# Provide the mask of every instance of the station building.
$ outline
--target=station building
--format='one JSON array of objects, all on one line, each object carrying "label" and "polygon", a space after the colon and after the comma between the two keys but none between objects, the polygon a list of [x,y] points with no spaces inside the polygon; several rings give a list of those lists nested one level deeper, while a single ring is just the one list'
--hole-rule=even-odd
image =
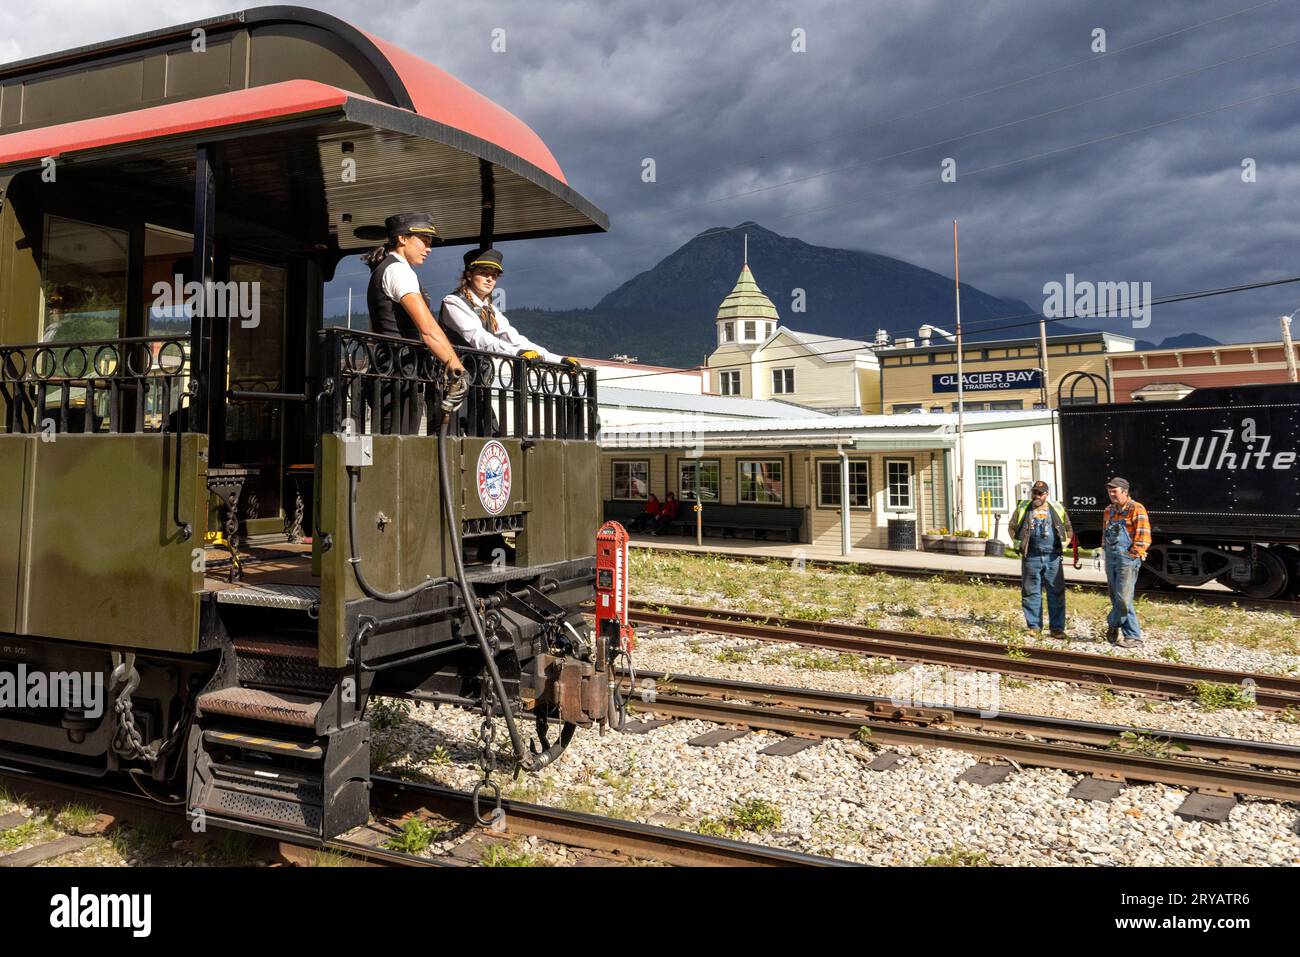
[{"label": "station building", "polygon": [[[1109,375],[1113,402],[1178,401],[1197,388],[1249,384],[1283,383],[1289,380],[1284,344],[1280,341],[1220,345],[1188,348],[1147,350],[1129,355],[1108,356]],[[1294,353],[1300,360],[1300,344],[1293,344]]]},{"label": "station building", "polygon": [[[747,263],[714,317],[718,345],[703,368],[703,393],[686,388],[699,382],[698,371],[601,370],[601,492],[607,518],[631,518],[652,491],[661,501],[670,490],[685,503],[700,498],[705,526],[809,544],[809,554],[848,554],[852,549],[889,547],[918,547],[922,531],[942,528],[999,531],[1005,541],[1005,524],[1020,495],[1035,478],[1051,476],[1052,423],[1049,414],[1026,403],[1016,411],[971,411],[964,420],[963,469],[957,469],[958,415],[931,401],[914,415],[890,415],[877,351],[866,342],[802,333],[783,326],[773,302],[761,292]],[[1095,350],[1062,353],[1092,363]],[[980,501],[990,508],[981,518]]]},{"label": "station building", "polygon": [[[1111,357],[1134,352],[1135,339],[1108,332],[1100,331],[1047,337],[1048,389],[1044,392],[1038,337],[963,343],[964,410],[969,411],[1009,411],[1058,406],[1058,396],[1064,404],[1106,402]],[[917,339],[905,338],[875,348],[880,374],[880,406],[889,413],[957,411],[957,345],[948,338],[936,339],[932,327],[922,326]]]}]

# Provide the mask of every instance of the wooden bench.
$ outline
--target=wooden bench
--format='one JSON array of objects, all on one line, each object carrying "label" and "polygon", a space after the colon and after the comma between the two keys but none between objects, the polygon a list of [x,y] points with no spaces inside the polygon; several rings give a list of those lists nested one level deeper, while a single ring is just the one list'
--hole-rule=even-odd
[{"label": "wooden bench", "polygon": [[[745,505],[724,505],[705,503],[703,507],[703,534],[724,537],[736,537],[742,533],[759,540],[778,536],[788,542],[797,541],[803,518],[803,509],[775,506]],[[608,500],[604,502],[604,520],[616,520],[626,525],[642,512],[645,503]],[[696,525],[693,501],[682,501],[677,519],[664,528],[667,534],[693,535]]]}]

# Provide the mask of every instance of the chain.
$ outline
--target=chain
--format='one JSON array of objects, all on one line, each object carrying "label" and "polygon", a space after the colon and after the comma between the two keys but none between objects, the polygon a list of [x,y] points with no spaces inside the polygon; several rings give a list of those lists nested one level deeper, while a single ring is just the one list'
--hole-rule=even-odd
[{"label": "chain", "polygon": [[131,759],[141,759],[151,764],[157,763],[158,751],[145,745],[142,737],[135,724],[131,693],[140,684],[140,677],[135,667],[135,654],[129,653],[123,658],[118,652],[112,652],[114,668],[110,682],[111,687],[124,680],[126,684],[117,695],[114,706],[117,722],[117,728],[113,740],[113,747],[116,752]]},{"label": "chain", "polygon": [[[489,681],[483,680],[481,695],[481,704],[483,715],[480,725],[478,737],[479,751],[478,763],[482,772],[482,778],[475,786],[472,793],[475,818],[480,825],[491,826],[502,816],[500,786],[490,778],[496,767],[497,757],[495,747],[496,728],[492,719],[493,697]],[[492,790],[494,805],[492,813],[485,818],[481,811],[480,799],[483,792],[488,789]]]}]

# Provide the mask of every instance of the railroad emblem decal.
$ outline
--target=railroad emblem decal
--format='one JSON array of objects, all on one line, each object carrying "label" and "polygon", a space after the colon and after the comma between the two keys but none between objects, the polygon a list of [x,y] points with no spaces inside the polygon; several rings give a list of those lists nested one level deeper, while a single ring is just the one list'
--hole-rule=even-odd
[{"label": "railroad emblem decal", "polygon": [[509,501],[512,482],[511,465],[507,450],[499,441],[489,441],[483,448],[478,458],[477,471],[478,494],[482,505],[489,514],[496,515],[501,513]]}]

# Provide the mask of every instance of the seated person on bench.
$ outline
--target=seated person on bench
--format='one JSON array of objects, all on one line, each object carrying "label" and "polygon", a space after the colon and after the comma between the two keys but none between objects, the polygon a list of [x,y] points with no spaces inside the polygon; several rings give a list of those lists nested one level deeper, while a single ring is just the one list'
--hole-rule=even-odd
[{"label": "seated person on bench", "polygon": [[669,491],[659,510],[658,515],[655,521],[654,535],[659,536],[663,534],[663,530],[678,519],[679,503],[673,492]]},{"label": "seated person on bench", "polygon": [[630,530],[638,532],[645,532],[649,527],[653,527],[661,509],[660,501],[654,493],[650,493],[642,512],[630,521],[629,526]]}]

